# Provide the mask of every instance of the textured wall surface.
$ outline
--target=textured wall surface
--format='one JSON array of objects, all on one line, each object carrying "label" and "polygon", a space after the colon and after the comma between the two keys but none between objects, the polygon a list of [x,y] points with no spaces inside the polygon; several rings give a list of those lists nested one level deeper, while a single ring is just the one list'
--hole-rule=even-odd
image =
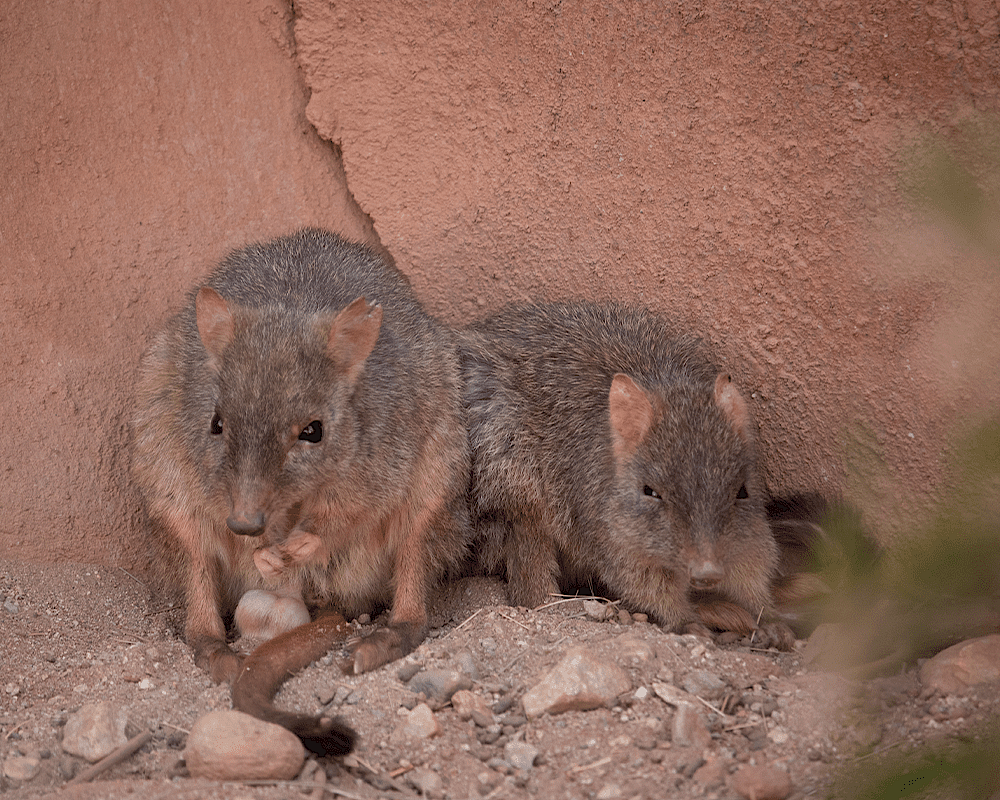
[{"label": "textured wall surface", "polygon": [[[983,112],[997,112],[1000,65],[997,6],[992,3],[732,3],[551,2],[342,4],[296,1],[298,54],[313,93],[306,113],[322,135],[342,146],[350,189],[403,269],[411,273],[436,312],[456,322],[508,300],[560,296],[621,297],[664,310],[720,344],[752,402],[763,431],[770,485],[775,488],[841,488],[846,437],[864,429],[866,470],[876,452],[885,460],[889,502],[934,486],[955,402],[997,403],[997,288],[947,278],[976,255],[938,240],[903,207],[898,170],[902,157],[922,135],[949,136]],[[954,308],[975,316],[968,297],[991,297],[992,328],[970,326],[945,358],[932,340]]]},{"label": "textured wall surface", "polygon": [[294,61],[290,10],[281,3],[184,0],[154,4],[62,2],[39,4],[15,0],[0,7],[2,52],[3,154],[0,183],[0,290],[3,298],[0,462],[5,466],[0,489],[0,552],[24,559],[136,563],[143,558],[134,543],[133,504],[127,492],[125,440],[134,368],[149,336],[182,300],[185,290],[230,247],[308,224],[325,224],[359,238],[370,236],[370,225],[351,203],[334,148],[318,137],[303,114],[307,96]]},{"label": "textured wall surface", "polygon": [[615,296],[666,311],[718,343],[760,421],[772,489],[845,487],[844,440],[862,425],[886,467],[874,484],[891,500],[919,498],[937,485],[946,435],[964,410],[997,407],[999,292],[978,254],[919,220],[902,202],[898,174],[901,155],[918,136],[960,134],[968,123],[1000,110],[1000,32],[995,2],[950,3],[783,3],[342,3],[260,0],[32,4],[13,0],[0,8],[3,121],[0,199],[2,464],[0,550],[16,558],[142,564],[124,451],[134,369],[145,342],[209,266],[231,247],[315,223],[387,246],[433,312],[457,323],[514,299]]}]

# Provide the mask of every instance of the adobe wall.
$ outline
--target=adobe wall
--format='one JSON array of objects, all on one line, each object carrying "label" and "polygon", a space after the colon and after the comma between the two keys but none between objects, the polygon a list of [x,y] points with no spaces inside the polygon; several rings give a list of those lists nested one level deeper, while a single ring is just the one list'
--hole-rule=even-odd
[{"label": "adobe wall", "polygon": [[[717,343],[759,419],[771,489],[847,490],[883,516],[922,502],[940,483],[945,444],[967,412],[999,407],[1000,294],[991,259],[913,212],[904,200],[898,169],[915,142],[927,134],[954,138],[1000,107],[1000,13],[988,2],[871,5],[854,2],[762,4],[505,2],[489,4],[295,2],[295,14],[280,1],[33,4],[16,0],[0,10],[4,116],[0,236],[4,306],[0,353],[4,371],[0,551],[25,560],[142,564],[124,452],[133,370],[146,340],[181,300],[184,290],[230,247],[317,223],[387,247],[432,311],[456,324],[513,300],[578,296],[623,298],[672,314]],[[846,443],[861,430],[860,472],[846,472]],[[995,172],[983,189],[997,192]]]}]

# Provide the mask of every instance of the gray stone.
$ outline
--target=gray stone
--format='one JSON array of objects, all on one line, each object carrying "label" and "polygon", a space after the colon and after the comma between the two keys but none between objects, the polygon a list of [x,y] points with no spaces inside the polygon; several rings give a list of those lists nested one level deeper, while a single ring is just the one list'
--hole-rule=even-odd
[{"label": "gray stone", "polygon": [[184,756],[187,767],[192,777],[216,780],[290,780],[298,774],[305,760],[305,750],[298,738],[284,727],[262,721],[240,711],[212,711],[196,721],[187,739]]},{"label": "gray stone", "polygon": [[455,660],[456,665],[459,671],[469,676],[473,681],[477,680],[482,676],[472,653],[468,650],[464,649],[457,654]]},{"label": "gray stone", "polygon": [[65,725],[62,745],[64,752],[83,758],[92,763],[96,762],[127,742],[126,728],[128,721],[127,709],[105,702],[85,705],[69,717]]},{"label": "gray stone", "polygon": [[437,669],[431,669],[420,672],[409,681],[409,689],[415,693],[423,693],[429,700],[442,705],[447,703],[457,691],[472,689],[472,679],[467,675],[453,670]]},{"label": "gray stone", "polygon": [[724,695],[728,687],[726,683],[716,674],[703,670],[695,670],[687,674],[682,682],[682,686],[687,692],[707,700],[719,699]]},{"label": "gray stone", "polygon": [[521,741],[510,741],[504,747],[504,759],[512,766],[516,769],[527,771],[532,768],[539,751],[536,747]]},{"label": "gray stone", "polygon": [[524,695],[522,701],[526,717],[533,719],[545,713],[555,714],[570,710],[585,710],[611,705],[619,695],[631,689],[631,682],[626,672],[618,665],[596,658],[588,648],[578,647],[569,651],[558,664]]}]

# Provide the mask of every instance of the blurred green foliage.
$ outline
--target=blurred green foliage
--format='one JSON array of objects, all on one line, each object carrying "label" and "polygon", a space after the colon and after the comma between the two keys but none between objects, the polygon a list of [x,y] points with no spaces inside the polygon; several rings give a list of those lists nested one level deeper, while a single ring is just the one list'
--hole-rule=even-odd
[{"label": "blurred green foliage", "polygon": [[[959,640],[1000,630],[1000,408],[967,424],[967,432],[956,437],[949,464],[949,490],[926,525],[895,542],[880,558],[872,558],[870,542],[857,515],[846,509],[833,509],[823,525],[830,538],[818,554],[818,570],[834,592],[825,617],[844,623],[854,668],[875,664],[877,671],[892,671],[920,656],[927,656]],[[931,137],[917,143],[904,157],[903,185],[911,201],[956,231],[983,256],[996,277],[1000,277],[1000,123],[980,118],[959,127],[946,142]],[[954,798],[961,800],[1000,798],[1000,721],[995,719],[988,728],[959,738],[953,736],[914,751],[861,759],[843,773],[831,796],[877,800],[896,798]]]}]

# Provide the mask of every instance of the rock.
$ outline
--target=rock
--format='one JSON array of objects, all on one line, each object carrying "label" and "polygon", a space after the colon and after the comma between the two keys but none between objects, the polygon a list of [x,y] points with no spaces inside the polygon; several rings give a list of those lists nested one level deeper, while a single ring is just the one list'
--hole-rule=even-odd
[{"label": "rock", "polygon": [[667,703],[674,706],[678,706],[682,704],[696,702],[692,696],[688,693],[683,691],[668,683],[656,681],[652,685],[653,690],[657,696]]},{"label": "rock", "polygon": [[404,743],[408,740],[417,739],[429,739],[440,734],[441,730],[440,725],[433,712],[427,704],[421,702],[411,711],[407,713],[390,736],[390,740],[394,743]]},{"label": "rock", "polygon": [[516,769],[526,771],[532,768],[539,751],[536,747],[521,741],[513,741],[507,743],[504,747],[504,759]]},{"label": "rock", "polygon": [[961,693],[971,686],[981,683],[1000,680],[1000,633],[960,642],[942,651],[924,663],[920,670],[920,681],[926,688],[936,689],[944,694]]},{"label": "rock", "polygon": [[344,686],[338,686],[334,693],[332,702],[335,704],[340,705],[344,704],[353,693],[353,691],[350,687]]},{"label": "rock", "polygon": [[123,707],[105,702],[85,705],[69,717],[65,726],[62,744],[63,750],[69,754],[83,758],[92,763],[96,762],[127,742],[126,727],[128,720],[127,711]]},{"label": "rock", "polygon": [[468,649],[464,649],[455,656],[455,663],[459,671],[467,675],[474,681],[480,678],[480,671],[473,655]]},{"label": "rock", "polygon": [[406,683],[410,681],[420,670],[421,668],[420,664],[413,662],[404,662],[397,671],[397,676],[401,682]]},{"label": "rock", "polygon": [[334,685],[327,685],[319,688],[315,693],[315,695],[320,704],[325,706],[330,704],[335,698],[338,687]]},{"label": "rock", "polygon": [[774,727],[767,731],[767,738],[775,744],[780,745],[787,743],[790,737],[787,731],[780,727]]},{"label": "rock", "polygon": [[726,763],[724,759],[718,758],[710,758],[693,773],[693,780],[703,786],[706,790],[716,788],[722,785],[727,774]]},{"label": "rock", "polygon": [[583,609],[587,617],[596,621],[604,621],[609,618],[610,610],[608,605],[598,600],[583,600]]},{"label": "rock", "polygon": [[23,782],[30,781],[37,775],[40,770],[40,759],[32,756],[14,756],[4,760],[3,765],[3,775],[10,779]]},{"label": "rock", "polygon": [[603,786],[596,795],[596,800],[616,800],[624,795],[621,786],[615,783],[610,783]]},{"label": "rock", "polygon": [[677,708],[672,727],[672,740],[675,745],[683,747],[694,747],[700,750],[706,748],[711,741],[711,736],[702,713],[690,703],[681,703]]},{"label": "rock", "polygon": [[740,795],[748,800],[783,800],[788,797],[792,790],[792,785],[789,775],[785,772],[776,768],[767,766],[752,766],[748,765],[740,768],[732,778],[732,788]]},{"label": "rock", "polygon": [[726,683],[714,673],[703,670],[694,670],[685,677],[681,686],[688,692],[707,700],[719,699],[724,695],[728,687]]},{"label": "rock", "polygon": [[621,667],[596,658],[587,647],[578,647],[569,651],[557,665],[523,696],[522,701],[526,717],[533,719],[545,713],[555,714],[570,710],[585,710],[611,705],[619,695],[631,690],[631,680]]},{"label": "rock", "polygon": [[473,719],[481,727],[486,727],[479,722],[487,720],[486,725],[493,724],[493,714],[485,698],[465,689],[455,692],[451,699],[452,705],[459,717],[463,720]]},{"label": "rock", "polygon": [[442,794],[443,788],[443,782],[439,774],[433,770],[425,767],[418,767],[407,775],[408,782],[425,797],[438,797]]},{"label": "rock", "polygon": [[472,679],[467,675],[453,670],[435,669],[430,669],[417,673],[409,682],[409,689],[415,693],[423,693],[427,699],[437,705],[443,705],[449,702],[453,695],[460,690],[468,690],[472,688]]},{"label": "rock", "polygon": [[628,666],[644,666],[656,660],[656,654],[652,647],[642,639],[630,634],[626,634],[617,638],[614,643],[614,647],[619,663]]},{"label": "rock", "polygon": [[297,736],[283,727],[263,721],[238,711],[221,710],[211,712],[198,719],[192,727],[184,751],[185,762],[192,777],[216,780],[290,780],[300,772],[305,758],[305,750]]}]

